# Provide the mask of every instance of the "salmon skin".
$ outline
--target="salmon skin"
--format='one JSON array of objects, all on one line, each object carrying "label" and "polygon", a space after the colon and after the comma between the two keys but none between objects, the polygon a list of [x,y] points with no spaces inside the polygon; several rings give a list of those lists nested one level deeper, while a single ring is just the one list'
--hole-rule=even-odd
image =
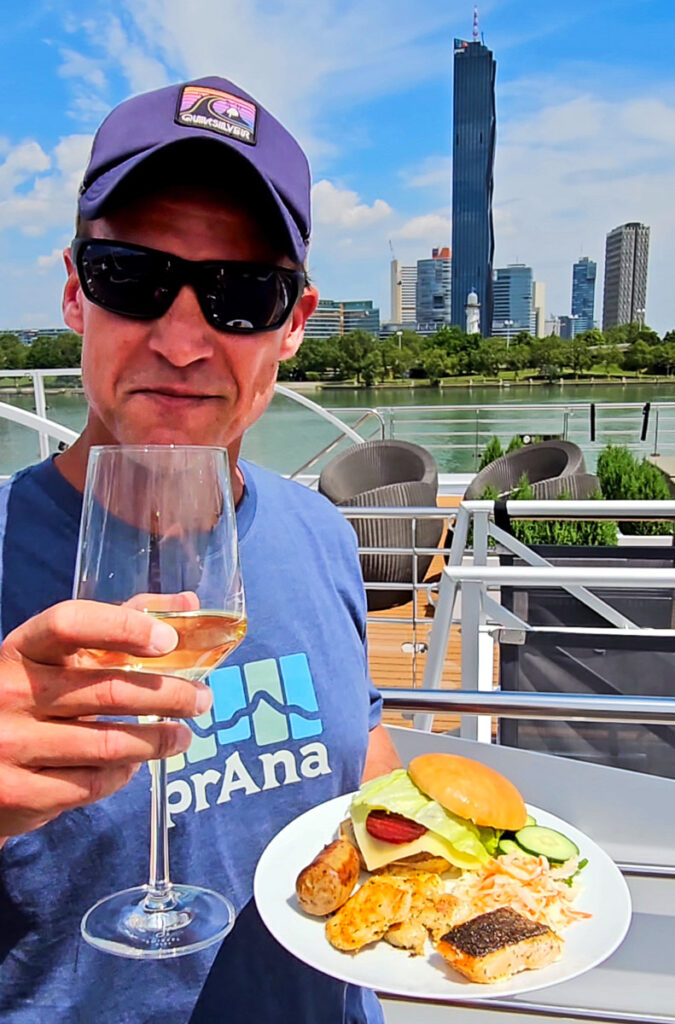
[{"label": "salmon skin", "polygon": [[474,982],[491,983],[507,979],[523,970],[540,968],[558,959],[562,952],[563,942],[548,926],[532,921],[507,906],[480,915],[454,927],[444,934],[435,947],[451,966]]}]

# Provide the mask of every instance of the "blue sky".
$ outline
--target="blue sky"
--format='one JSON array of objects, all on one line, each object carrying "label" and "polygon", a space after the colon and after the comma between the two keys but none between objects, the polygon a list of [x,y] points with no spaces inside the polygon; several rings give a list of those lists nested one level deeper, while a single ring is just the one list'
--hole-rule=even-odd
[{"label": "blue sky", "polygon": [[[473,3],[462,0],[235,0],[22,0],[12,20],[0,26],[0,65],[6,99],[0,117],[0,328],[60,325],[61,250],[71,237],[76,192],[95,127],[111,106],[134,92],[205,74],[221,74],[238,82],[282,119],[306,146],[313,167],[315,227],[310,269],[324,297],[373,299],[389,316],[389,241],[402,262],[411,262],[450,242],[452,40],[471,37]],[[495,179],[496,265],[527,261],[547,287],[547,313],[569,313],[572,262],[583,253],[599,261],[596,316],[599,312],[605,234],[620,223],[637,219],[652,227],[647,319],[660,333],[675,326],[672,277],[675,266],[675,6],[671,0],[538,1],[487,0],[479,5],[481,28],[497,59],[498,140]]]}]

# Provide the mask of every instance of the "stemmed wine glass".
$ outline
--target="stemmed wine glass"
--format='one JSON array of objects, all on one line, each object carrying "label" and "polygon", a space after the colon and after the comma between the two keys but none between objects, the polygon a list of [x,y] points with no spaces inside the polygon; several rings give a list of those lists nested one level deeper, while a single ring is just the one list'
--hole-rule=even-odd
[{"label": "stemmed wine glass", "polygon": [[[94,446],[89,454],[74,585],[74,597],[130,605],[168,622],[179,633],[177,648],[164,656],[146,658],[103,650],[90,652],[98,668],[172,675],[195,681],[203,680],[243,639],[246,629],[243,589],[239,565],[235,516],[226,449],[202,446]],[[152,786],[149,882],[101,899],[82,919],[82,935],[94,947],[123,956],[147,959],[173,957],[194,952],[222,939],[233,926],[236,911],[225,896],[200,887],[172,883],[169,878],[166,761],[150,761]]]}]

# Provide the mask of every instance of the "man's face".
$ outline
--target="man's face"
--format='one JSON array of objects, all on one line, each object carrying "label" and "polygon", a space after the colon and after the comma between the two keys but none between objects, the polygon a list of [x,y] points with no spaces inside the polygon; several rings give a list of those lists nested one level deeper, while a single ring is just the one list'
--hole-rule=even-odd
[{"label": "man's face", "polygon": [[[244,431],[261,416],[273,395],[278,363],[293,356],[301,343],[304,325],[318,301],[314,289],[306,289],[285,325],[273,332],[247,335],[224,334],[205,321],[192,288],[184,285],[165,316],[151,321],[132,320],[103,310],[84,298],[68,250],[65,255],[68,274],[63,305],[65,323],[83,336],[82,366],[83,384],[90,410],[86,433],[89,444],[113,443],[204,444],[227,446],[236,458]],[[90,236],[144,245],[193,260],[221,259],[293,265],[275,249],[261,225],[248,212],[211,193],[192,189],[172,188],[103,217],[91,224]]]}]

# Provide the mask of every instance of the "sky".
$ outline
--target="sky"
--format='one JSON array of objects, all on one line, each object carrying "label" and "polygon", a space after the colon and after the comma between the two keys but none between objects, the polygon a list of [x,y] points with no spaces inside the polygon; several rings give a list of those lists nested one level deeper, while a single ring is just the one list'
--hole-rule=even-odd
[{"label": "sky", "polygon": [[[373,300],[389,318],[389,263],[392,253],[405,264],[430,256],[432,246],[450,245],[453,38],[472,38],[473,3],[462,0],[245,0],[21,0],[0,23],[0,71],[5,99],[0,119],[0,329],[61,326],[62,251],[72,237],[76,195],[95,128],[111,107],[133,93],[213,73],[237,82],[285,123],[305,147],[312,167],[314,228],[309,270],[324,298]],[[485,0],[479,6],[480,28],[497,61],[497,141],[494,206],[497,266],[524,261],[547,286],[546,314],[570,313],[572,263],[583,254],[597,261],[596,318],[600,319],[605,235],[620,223],[639,220],[652,228],[646,320],[660,333],[675,327],[675,62],[675,3],[671,0]]]}]

